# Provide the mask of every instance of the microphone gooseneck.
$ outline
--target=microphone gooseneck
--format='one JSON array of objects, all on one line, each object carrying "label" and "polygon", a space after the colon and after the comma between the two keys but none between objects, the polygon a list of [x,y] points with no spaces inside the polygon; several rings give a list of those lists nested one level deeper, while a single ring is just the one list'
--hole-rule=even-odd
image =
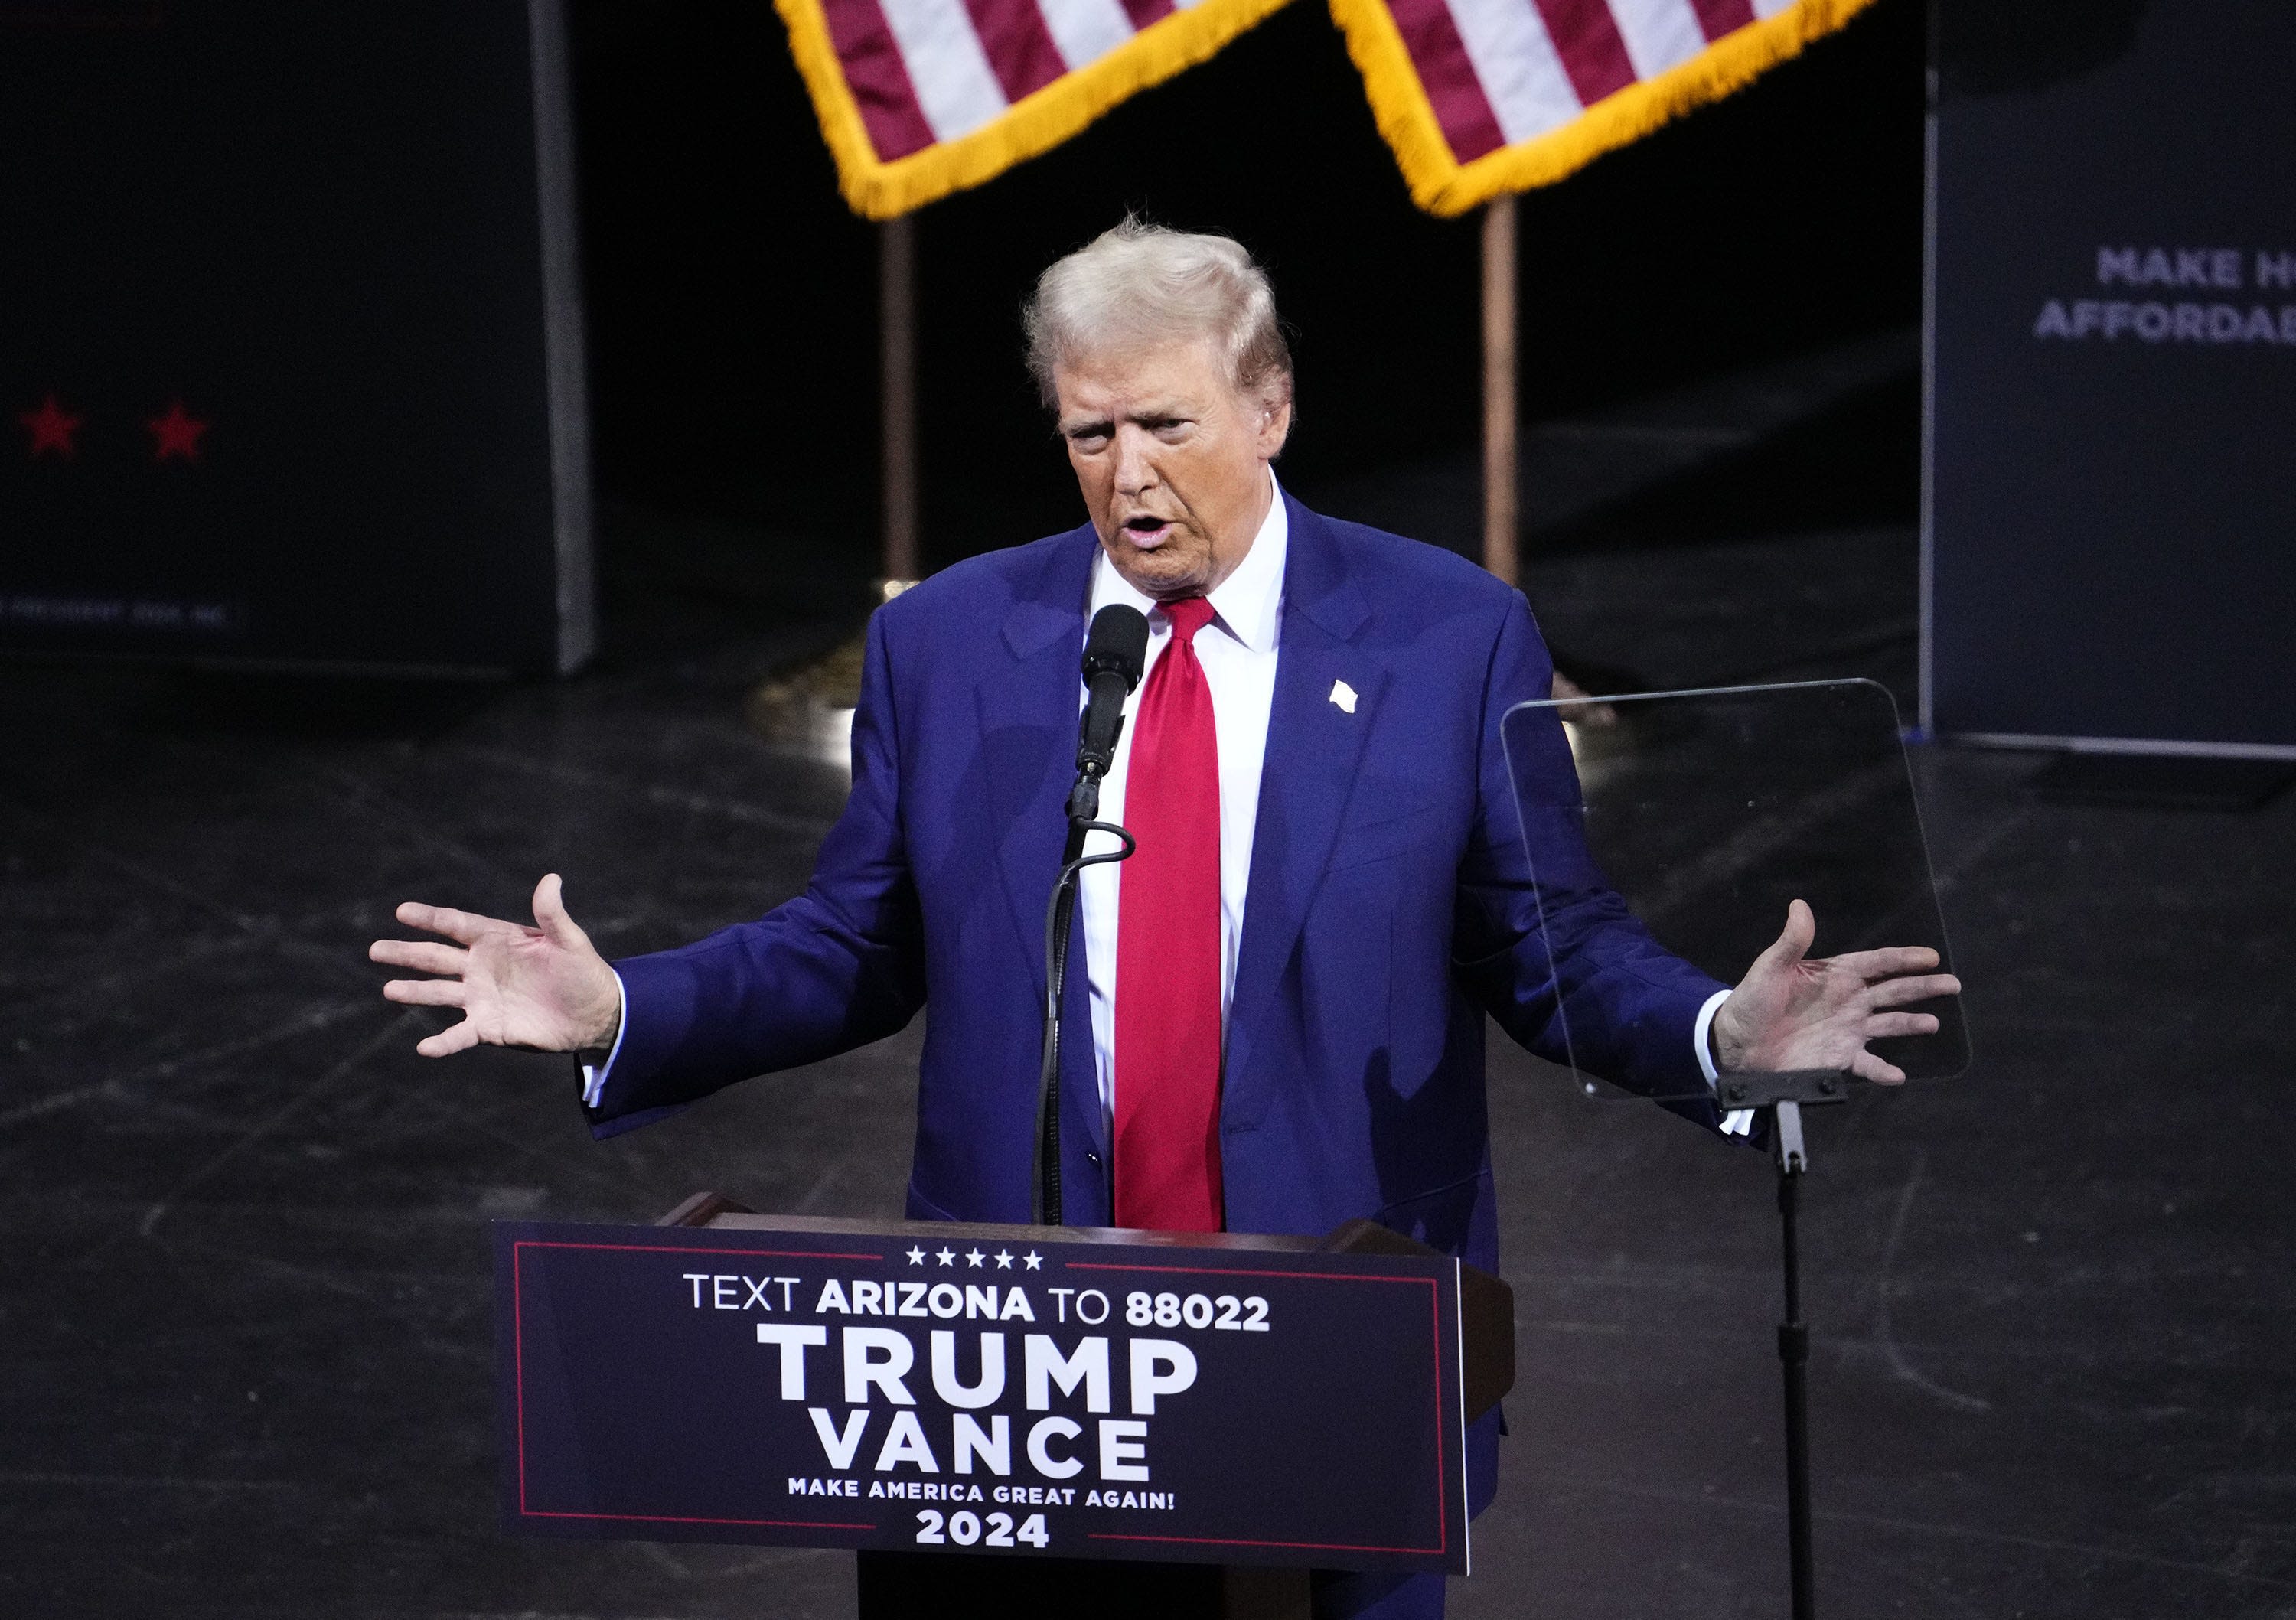
[{"label": "microphone gooseneck", "polygon": [[[1080,668],[1088,695],[1079,726],[1076,781],[1066,805],[1070,830],[1062,861],[1047,908],[1046,932],[1046,971],[1040,1056],[1039,1107],[1034,1141],[1033,1206],[1037,1224],[1062,1224],[1060,1124],[1061,1014],[1078,877],[1085,866],[1125,859],[1135,845],[1125,829],[1098,821],[1100,781],[1111,769],[1122,725],[1124,701],[1139,683],[1144,667],[1150,626],[1144,615],[1132,607],[1111,603],[1095,615],[1089,628]],[[1086,855],[1084,847],[1087,833],[1097,829],[1119,839],[1119,851]]]}]

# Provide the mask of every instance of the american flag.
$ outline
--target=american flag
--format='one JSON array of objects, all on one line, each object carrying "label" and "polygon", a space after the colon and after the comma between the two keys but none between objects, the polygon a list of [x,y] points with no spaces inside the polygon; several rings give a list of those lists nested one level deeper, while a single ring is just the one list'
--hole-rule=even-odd
[{"label": "american flag", "polygon": [[839,168],[841,189],[856,210],[873,217],[890,217],[994,175],[1064,140],[1120,101],[1210,56],[1287,0],[775,0]]},{"label": "american flag", "polygon": [[[1870,0],[1329,0],[1365,81],[1376,119],[1421,207],[1456,214],[1493,197],[1553,181],[1692,107],[1721,96],[1845,21]],[[1050,149],[1126,98],[1210,56],[1287,0],[776,0],[850,204],[868,217],[894,217]]]},{"label": "american flag", "polygon": [[1367,88],[1381,129],[1394,148],[1416,200],[1435,213],[1454,214],[1496,196],[1561,178],[1604,151],[1638,137],[1681,111],[1726,94],[1849,20],[1868,0],[1330,0]]}]

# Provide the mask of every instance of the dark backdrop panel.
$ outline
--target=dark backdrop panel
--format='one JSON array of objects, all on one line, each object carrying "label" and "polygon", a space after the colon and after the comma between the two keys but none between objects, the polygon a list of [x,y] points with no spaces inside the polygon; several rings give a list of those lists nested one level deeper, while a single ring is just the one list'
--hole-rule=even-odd
[{"label": "dark backdrop panel", "polygon": [[[526,0],[334,6],[300,0],[0,0],[0,644],[13,649],[487,670],[551,668],[586,652],[588,585],[579,460],[578,328],[569,321],[571,283],[557,286],[557,342],[547,342],[535,54]],[[549,363],[560,362],[559,478],[554,496]],[[545,47],[554,38],[554,5],[533,8]],[[179,405],[181,429],[171,441],[152,425]],[[30,421],[53,397],[46,443]],[[80,419],[62,446],[57,417]]]},{"label": "dark backdrop panel", "polygon": [[2296,8],[2237,0],[2113,0],[2074,7],[2038,0],[1941,0],[1935,187],[1932,485],[1926,721],[1940,732],[2251,747],[2296,744]]}]

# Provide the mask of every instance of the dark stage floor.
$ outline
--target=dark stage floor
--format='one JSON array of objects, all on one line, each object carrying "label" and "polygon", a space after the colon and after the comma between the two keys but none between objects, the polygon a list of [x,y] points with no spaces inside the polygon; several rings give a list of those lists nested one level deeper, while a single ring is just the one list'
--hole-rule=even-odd
[{"label": "dark stage floor", "polygon": [[[665,945],[760,911],[798,888],[844,790],[840,769],[745,731],[740,700],[759,675],[835,633],[709,588],[726,540],[689,535],[677,589],[622,593],[618,651],[563,685],[442,691],[26,665],[0,669],[0,987],[6,1008],[0,1233],[0,1614],[31,1616],[824,1616],[851,1613],[851,1562],[840,1555],[506,1541],[496,1531],[487,1220],[503,1215],[644,1220],[705,1186],[778,1211],[898,1214],[919,1030],[600,1146],[586,1138],[564,1063],[496,1051],[428,1064],[410,1050],[435,1017],[387,1007],[363,949],[407,896],[515,913],[539,871],[563,871],[571,905],[611,953]],[[1833,1616],[2296,1616],[2296,1256],[2288,1204],[2296,1122],[2281,1094],[2295,1010],[2296,801],[2247,814],[2073,806],[2035,796],[2038,757],[1915,750],[1979,1058],[1969,1076],[1815,1119],[1808,1225],[1820,1603]],[[1603,1620],[1778,1616],[1786,1607],[1775,1372],[1776,1238],[1767,1164],[1648,1109],[1579,1101],[1555,1074],[1500,1047],[1492,1087],[1521,1368],[1500,1503],[1477,1525],[1477,1576],[1454,1585],[1454,1613]],[[1910,683],[1915,561],[1910,527],[1882,523],[1559,553],[1531,581],[1554,639],[1654,684],[1841,673]]]}]

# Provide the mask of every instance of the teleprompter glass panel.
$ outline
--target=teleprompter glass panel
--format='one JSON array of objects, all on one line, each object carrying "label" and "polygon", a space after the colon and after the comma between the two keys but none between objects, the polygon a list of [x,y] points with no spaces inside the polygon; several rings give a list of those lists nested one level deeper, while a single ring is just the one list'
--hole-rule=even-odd
[{"label": "teleprompter glass panel", "polygon": [[[1521,704],[1505,716],[1504,736],[1543,934],[1559,972],[1547,1053],[1572,1068],[1587,1096],[1690,1100],[1711,1095],[1703,1074],[1634,1023],[1655,1005],[1680,1006],[1698,991],[1735,986],[1786,926],[1791,901],[1806,901],[1816,918],[1810,960],[1897,946],[1929,947],[1944,972],[1952,969],[1895,704],[1886,688],[1866,680],[1842,680]],[[1943,996],[1905,1006],[1939,1019],[1936,1033],[1873,1039],[1867,1049],[1915,1080],[1951,1076],[1965,1068],[1970,1051],[1958,999]]]}]

